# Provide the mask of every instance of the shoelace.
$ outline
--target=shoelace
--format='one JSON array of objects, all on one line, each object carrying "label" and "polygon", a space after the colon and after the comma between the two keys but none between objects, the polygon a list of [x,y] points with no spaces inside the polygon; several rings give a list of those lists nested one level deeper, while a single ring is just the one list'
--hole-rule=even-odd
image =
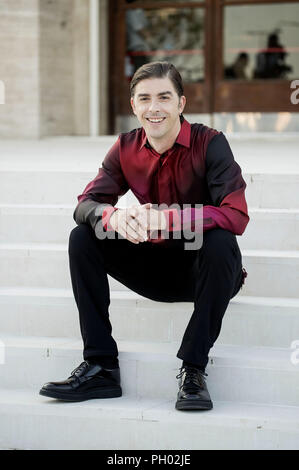
[{"label": "shoelace", "polygon": [[72,371],[70,376],[76,376],[77,378],[77,375],[86,369],[90,365],[85,361],[83,362],[77,367]]},{"label": "shoelace", "polygon": [[196,389],[197,385],[203,388],[205,387],[205,383],[204,376],[208,376],[209,375],[203,372],[202,372],[195,368],[191,368],[190,367],[186,368],[181,368],[179,374],[175,377],[178,379],[182,378],[185,373],[186,377],[182,386],[187,386],[188,389],[192,390]]}]

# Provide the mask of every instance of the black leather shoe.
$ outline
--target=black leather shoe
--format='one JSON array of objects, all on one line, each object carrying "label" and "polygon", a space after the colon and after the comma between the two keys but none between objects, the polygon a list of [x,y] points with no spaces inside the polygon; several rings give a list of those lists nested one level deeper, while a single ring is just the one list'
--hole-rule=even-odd
[{"label": "black leather shoe", "polygon": [[208,410],[213,408],[213,404],[210,397],[205,380],[204,376],[208,375],[202,372],[195,368],[189,367],[180,367],[180,373],[175,377],[179,379],[179,391],[177,397],[177,401],[175,407],[178,410]]},{"label": "black leather shoe", "polygon": [[120,384],[120,369],[106,369],[99,365],[90,363],[86,360],[80,364],[77,368],[73,370],[69,378],[64,381],[58,382],[50,382],[45,384],[41,389],[39,393],[41,395],[67,401],[82,401],[97,398],[107,398],[120,397],[122,394],[122,390]]}]

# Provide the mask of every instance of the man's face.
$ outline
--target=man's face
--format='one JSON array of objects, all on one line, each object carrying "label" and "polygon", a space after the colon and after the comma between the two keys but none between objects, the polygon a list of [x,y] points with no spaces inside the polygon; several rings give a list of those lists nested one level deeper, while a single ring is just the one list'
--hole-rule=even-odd
[{"label": "man's face", "polygon": [[171,135],[173,129],[179,126],[179,116],[183,111],[186,100],[184,96],[179,97],[171,81],[168,77],[160,78],[145,79],[136,84],[134,98],[131,98],[131,105],[134,113],[145,130],[147,136],[156,139],[164,139]]}]

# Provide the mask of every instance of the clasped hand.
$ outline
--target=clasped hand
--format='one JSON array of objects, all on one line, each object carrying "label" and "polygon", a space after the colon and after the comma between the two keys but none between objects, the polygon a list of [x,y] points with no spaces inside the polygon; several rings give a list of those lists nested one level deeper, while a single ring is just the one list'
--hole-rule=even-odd
[{"label": "clasped hand", "polygon": [[121,209],[116,210],[110,217],[110,224],[114,230],[121,234],[125,238],[133,243],[137,244],[140,242],[148,241],[146,240],[151,237],[152,233],[158,230],[164,230],[166,227],[166,218],[163,212],[153,209],[151,203],[147,203],[140,206],[133,206],[129,208]]}]

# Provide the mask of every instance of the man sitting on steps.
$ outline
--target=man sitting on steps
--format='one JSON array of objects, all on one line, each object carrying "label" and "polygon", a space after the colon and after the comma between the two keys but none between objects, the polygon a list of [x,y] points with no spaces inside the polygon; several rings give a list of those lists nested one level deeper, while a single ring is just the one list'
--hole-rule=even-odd
[{"label": "man sitting on steps", "polygon": [[[231,298],[235,296],[243,285],[246,274],[236,236],[244,232],[249,220],[245,195],[246,184],[223,133],[202,124],[189,124],[182,114],[186,103],[181,76],[172,64],[165,62],[154,62],[143,65],[136,71],[131,82],[131,106],[142,127],[121,135],[106,156],[97,175],[79,196],[74,218],[78,226],[71,231],[69,241],[69,256],[72,287],[79,313],[81,332],[84,346],[83,355],[84,360],[65,381],[46,383],[40,391],[41,395],[69,401],[80,401],[95,398],[108,398],[122,396],[117,344],[112,336],[112,328],[109,318],[110,296],[108,274],[131,290],[147,298],[161,302],[194,302],[194,309],[176,356],[183,361],[178,375],[179,383],[176,405],[177,410],[207,410],[213,407],[205,379],[209,352],[219,335],[223,317]],[[126,193],[130,188],[141,204],[125,209],[115,208],[118,198]],[[198,221],[201,228],[201,244],[188,244],[182,235],[184,228],[198,226]],[[153,207],[163,203],[167,206],[161,210]],[[175,202],[179,207],[170,208]]]}]

